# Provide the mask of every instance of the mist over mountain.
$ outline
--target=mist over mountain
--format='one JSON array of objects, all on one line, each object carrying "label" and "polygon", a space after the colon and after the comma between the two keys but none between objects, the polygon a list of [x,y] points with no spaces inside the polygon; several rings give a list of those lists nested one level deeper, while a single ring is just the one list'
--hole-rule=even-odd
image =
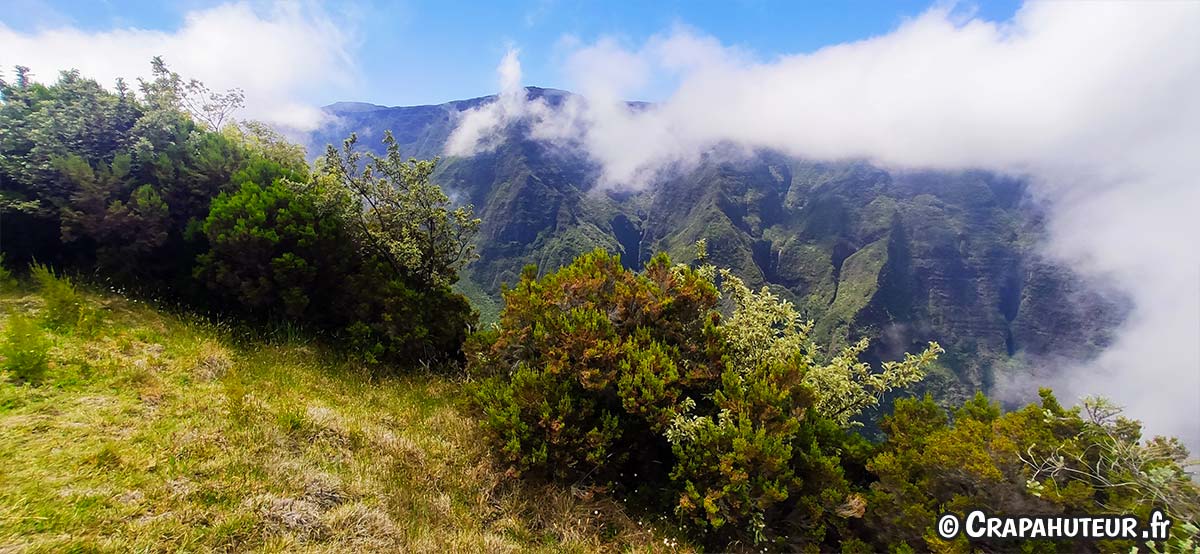
[{"label": "mist over mountain", "polygon": [[[527,126],[517,122],[505,126],[493,147],[469,156],[445,156],[434,178],[461,202],[473,203],[483,224],[478,240],[479,258],[468,268],[460,285],[489,321],[496,317],[502,285],[516,282],[523,266],[533,263],[542,274],[567,264],[578,255],[599,247],[621,255],[624,264],[635,269],[660,250],[681,261],[693,260],[696,240],[706,239],[711,260],[734,271],[755,287],[766,285],[793,302],[816,323],[816,335],[834,348],[865,336],[872,340],[871,361],[894,359],[932,339],[947,347],[941,370],[924,385],[946,401],[957,401],[976,390],[995,392],[997,385],[1021,389],[1018,376],[1029,370],[1052,373],[1054,365],[1088,360],[1109,344],[1130,307],[1123,297],[1040,255],[1035,247],[1043,237],[1045,215],[1022,179],[981,171],[888,170],[863,161],[818,161],[726,144],[708,150],[697,163],[681,164],[640,190],[616,190],[601,185],[601,169],[577,147],[532,139]],[[407,157],[440,157],[464,112],[500,100],[492,96],[429,106],[387,107],[345,101],[324,108],[330,122],[306,138],[313,156],[355,132],[362,147],[380,152],[383,133],[390,129]],[[557,109],[570,93],[527,86],[524,100]]]}]

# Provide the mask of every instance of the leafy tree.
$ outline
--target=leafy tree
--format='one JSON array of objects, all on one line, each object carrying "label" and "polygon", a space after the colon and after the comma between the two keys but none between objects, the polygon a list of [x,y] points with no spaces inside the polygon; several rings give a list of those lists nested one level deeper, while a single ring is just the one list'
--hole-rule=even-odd
[{"label": "leafy tree", "polygon": [[358,138],[351,134],[340,151],[329,145],[324,160],[324,172],[342,186],[352,200],[346,219],[352,222],[361,241],[369,246],[374,254],[387,261],[397,274],[410,275],[429,285],[448,285],[457,281],[457,270],[470,260],[473,252],[473,239],[480,222],[473,217],[473,208],[469,205],[452,208],[450,200],[438,186],[429,181],[438,160],[403,159],[391,131],[385,133],[386,156],[380,157],[369,153],[367,161],[354,149]]},{"label": "leafy tree", "polygon": [[[175,275],[187,275],[198,247],[185,244],[207,212],[210,199],[229,187],[230,178],[244,158],[243,149],[219,134],[203,132],[182,108],[189,86],[202,87],[198,82],[185,83],[157,58],[153,64],[155,79],[142,82],[143,101],[139,100],[120,79],[113,93],[75,71],[63,72],[57,83],[49,87],[32,82],[28,69],[18,67],[15,83],[0,82],[0,198],[5,229],[20,228],[18,258],[39,253],[54,257],[87,247],[79,243],[66,250],[53,240],[60,236],[68,242],[97,239],[96,247],[130,241],[135,254],[163,246],[178,257],[163,264]],[[113,260],[129,254],[108,249],[97,256]],[[134,226],[146,229],[145,236],[132,237]],[[164,213],[171,219],[165,228],[160,219]],[[118,273],[131,274],[127,266]]]},{"label": "leafy tree", "polygon": [[66,244],[82,239],[90,241],[101,269],[115,276],[128,278],[141,273],[153,260],[152,256],[166,243],[170,226],[169,209],[154,187],[145,185],[134,188],[129,178],[130,158],[126,155],[117,155],[109,166],[94,170],[83,158],[73,155],[59,161],[58,166],[63,178],[72,183],[74,190],[69,203],[62,208],[62,239]]},{"label": "leafy tree", "polygon": [[33,82],[28,68],[17,66],[15,82],[0,81],[0,223],[6,241],[5,249],[17,260],[26,260],[36,254],[45,258],[59,253],[56,242],[60,229],[60,208],[69,203],[73,184],[59,178],[57,159],[70,155],[79,156],[89,165],[104,166],[110,164],[118,151],[129,144],[129,132],[140,114],[136,101],[122,82],[118,81],[116,94],[106,91],[93,80],[82,78],[76,71],[63,72],[55,85],[49,87]]},{"label": "leafy tree", "polygon": [[[755,293],[730,271],[703,265],[701,271],[715,281],[719,281],[722,294],[733,303],[731,316],[723,322],[722,329],[730,344],[731,358],[744,374],[754,371],[764,364],[777,363],[797,355],[802,356],[803,382],[821,393],[815,401],[814,409],[841,425],[851,425],[854,418],[867,409],[875,407],[887,392],[906,387],[924,378],[924,370],[943,350],[934,342],[918,355],[906,354],[902,361],[882,363],[881,371],[876,372],[858,357],[870,346],[865,338],[839,352],[824,364],[817,363],[818,347],[809,337],[813,327],[811,322],[802,321],[799,313],[791,302],[782,301],[765,286]],[[700,260],[704,260],[702,243]]]},{"label": "leafy tree", "polygon": [[[196,81],[185,81],[177,74],[169,70],[161,58],[152,60],[153,79],[140,81],[144,99],[144,110],[131,131],[131,172],[136,181],[154,185],[168,206],[172,221],[174,250],[180,252],[183,259],[176,261],[177,265],[190,267],[190,260],[200,253],[201,248],[187,244],[199,234],[199,226],[207,215],[210,201],[220,193],[231,191],[242,183],[233,181],[233,176],[245,163],[249,153],[235,141],[206,127],[206,123],[196,123],[212,116],[189,113],[187,95],[190,86],[204,86]],[[180,273],[189,273],[180,267]]]},{"label": "leafy tree", "polygon": [[141,88],[151,106],[156,109],[163,109],[186,113],[195,121],[201,124],[209,131],[216,132],[222,129],[226,123],[230,122],[232,113],[243,107],[245,96],[241,89],[230,89],[223,93],[214,92],[198,79],[184,79],[178,74],[169,70],[165,62],[159,55],[151,60],[153,78],[149,81],[141,81]]},{"label": "leafy tree", "polygon": [[[259,157],[277,164],[292,174],[308,174],[309,168],[305,147],[290,142],[281,134],[263,122],[247,120],[224,126],[220,132],[228,138]],[[296,179],[297,182],[304,182],[304,179]]]},{"label": "leafy tree", "polygon": [[128,145],[129,133],[139,115],[136,103],[122,82],[118,81],[117,94],[110,93],[93,80],[84,78],[76,71],[62,72],[56,85],[49,87],[33,83],[27,68],[17,67],[17,82],[10,84],[0,80],[0,92],[4,100],[0,110],[0,170],[9,182],[30,194],[54,201],[62,201],[68,196],[56,181],[54,159],[73,154],[93,164],[110,162],[117,152]]},{"label": "leafy tree", "polygon": [[[18,68],[16,82],[0,84],[0,214],[5,252],[23,260],[36,254],[57,266],[85,269],[102,279],[206,309],[234,310],[253,318],[284,318],[335,334],[361,349],[365,359],[443,360],[461,357],[461,345],[476,316],[465,299],[450,289],[459,267],[469,259],[473,233],[478,225],[469,207],[455,208],[429,177],[435,162],[402,161],[391,138],[387,158],[375,158],[365,175],[358,175],[358,155],[348,145],[347,156],[353,163],[310,175],[304,150],[261,123],[233,121],[231,115],[243,103],[241,91],[214,93],[197,80],[186,80],[155,57],[150,78],[139,82],[140,98],[119,81],[113,93],[74,72],[64,72],[53,86],[34,84],[27,69]],[[75,325],[91,317],[67,312],[73,286],[39,265],[56,325]]]}]

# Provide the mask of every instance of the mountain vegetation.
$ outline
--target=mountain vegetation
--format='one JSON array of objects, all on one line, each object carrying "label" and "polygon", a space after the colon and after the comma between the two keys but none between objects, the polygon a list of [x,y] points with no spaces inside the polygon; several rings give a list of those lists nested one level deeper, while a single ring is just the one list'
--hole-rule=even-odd
[{"label": "mountain vegetation", "polygon": [[[801,322],[796,308],[764,288],[754,292],[730,271],[717,271],[701,253],[699,266],[672,265],[665,253],[654,257],[639,274],[621,266],[619,258],[597,250],[539,279],[533,266],[504,294],[505,306],[496,329],[473,337],[467,370],[487,377],[476,389],[475,404],[498,455],[512,475],[537,475],[622,496],[660,512],[673,512],[689,535],[710,549],[842,552],[1006,550],[1005,543],[941,538],[930,525],[941,515],[985,507],[993,514],[1048,515],[1103,512],[1139,515],[1144,520],[1163,505],[1180,523],[1197,521],[1200,494],[1187,471],[1187,452],[1176,439],[1157,438],[1143,443],[1139,425],[1102,400],[1089,400],[1081,407],[1064,409],[1049,390],[1041,390],[1041,402],[1006,413],[980,393],[949,413],[929,396],[902,398],[881,421],[884,440],[872,443],[857,431],[856,418],[890,390],[919,381],[942,349],[933,342],[922,352],[873,368],[860,360],[866,341],[825,353],[810,338],[812,325]],[[1189,549],[1196,526],[1182,523],[1174,548]],[[1101,551],[1130,550],[1131,540],[1093,543]],[[1026,546],[1051,552],[1068,544],[1031,540]]]},{"label": "mountain vegetation", "polygon": [[[485,322],[495,321],[502,305],[497,291],[520,280],[524,266],[534,264],[543,275],[596,248],[621,255],[623,265],[636,271],[661,251],[682,262],[694,259],[693,244],[704,239],[713,264],[730,269],[752,287],[768,286],[814,322],[813,337],[836,348],[870,339],[865,358],[875,363],[897,359],[933,340],[946,350],[921,386],[949,405],[965,402],[978,390],[993,391],[1011,367],[1087,360],[1110,342],[1129,305],[1117,294],[1086,282],[1034,249],[1042,234],[1042,214],[1019,178],[986,173],[883,169],[861,161],[828,162],[792,158],[773,152],[718,148],[692,166],[682,166],[643,190],[612,190],[601,187],[599,169],[576,147],[533,141],[520,123],[511,127],[493,150],[441,161],[433,178],[476,207],[482,221],[476,240],[479,258],[465,270],[459,289],[471,296]],[[354,131],[369,145],[378,145],[385,129],[391,129],[402,150],[422,158],[440,155],[460,113],[492,100],[481,98],[438,105],[394,108],[347,102],[326,107],[332,122],[308,137],[318,147]],[[527,96],[559,107],[569,93],[530,87]]]},{"label": "mountain vegetation", "polygon": [[[316,159],[264,125],[233,120],[241,91],[214,92],[153,60],[153,79],[109,90],[73,71],[44,86],[19,67],[15,82],[0,82],[0,432],[0,550],[443,551],[537,550],[947,552],[1011,550],[1013,543],[940,537],[933,528],[938,517],[979,508],[997,515],[1166,514],[1176,522],[1166,541],[1028,542],[1025,551],[1195,550],[1200,500],[1186,449],[1175,438],[1142,436],[1141,425],[1101,398],[1066,408],[1046,389],[1035,404],[1005,408],[986,397],[995,370],[1026,356],[1087,356],[1104,343],[1124,308],[1030,252],[1041,227],[1019,180],[979,173],[887,172],[863,163],[816,163],[765,152],[736,158],[719,152],[648,191],[599,190],[594,168],[576,152],[527,140],[517,124],[494,151],[467,158],[435,159],[458,111],[487,99],[399,110],[337,104],[339,137]],[[342,130],[375,119],[373,129],[360,135]],[[553,105],[566,93],[538,90]]]},{"label": "mountain vegetation", "polygon": [[157,58],[153,64],[154,79],[140,83],[140,97],[119,81],[113,93],[74,72],[66,72],[50,87],[31,81],[26,69],[18,67],[15,83],[0,83],[4,103],[0,108],[0,234],[7,259],[18,264],[31,260],[90,273],[106,285],[182,304],[210,313],[227,313],[261,321],[285,321],[328,334],[368,361],[420,358],[429,361],[461,357],[460,346],[476,317],[467,300],[450,289],[462,264],[468,260],[477,223],[468,207],[452,207],[441,189],[429,182],[432,163],[401,159],[391,138],[385,138],[386,157],[368,156],[371,166],[360,172],[359,164],[368,160],[355,150],[353,137],[311,169],[302,150],[262,124],[217,125],[241,102],[237,92],[213,93],[199,83],[182,79]]}]

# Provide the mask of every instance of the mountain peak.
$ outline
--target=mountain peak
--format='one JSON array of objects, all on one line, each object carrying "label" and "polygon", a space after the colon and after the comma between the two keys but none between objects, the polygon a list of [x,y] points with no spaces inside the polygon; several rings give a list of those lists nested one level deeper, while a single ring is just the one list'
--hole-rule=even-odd
[{"label": "mountain peak", "polygon": [[[490,95],[460,100],[454,100],[437,104],[402,106],[386,106],[364,102],[346,101],[335,102],[322,107],[322,111],[341,114],[375,112],[373,111],[436,107],[451,107],[458,111],[464,110],[493,101],[497,98],[497,94]],[[526,99],[531,100],[542,98],[546,99],[551,105],[556,105],[573,93],[560,89],[526,86]]]},{"label": "mountain peak", "polygon": [[374,111],[387,108],[384,106],[362,102],[344,101],[340,101],[322,107],[322,110],[346,113],[354,113]]}]

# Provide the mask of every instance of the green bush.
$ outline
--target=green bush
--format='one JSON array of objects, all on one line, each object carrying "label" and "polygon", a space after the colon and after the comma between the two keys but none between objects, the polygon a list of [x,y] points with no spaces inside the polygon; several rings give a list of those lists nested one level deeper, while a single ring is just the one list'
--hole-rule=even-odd
[{"label": "green bush", "polygon": [[30,267],[30,275],[38,287],[39,292],[45,302],[45,318],[48,324],[55,327],[71,328],[88,322],[93,316],[88,309],[82,296],[77,290],[75,285],[68,277],[56,275],[52,269],[40,263],[33,263]]},{"label": "green bush", "polygon": [[428,365],[461,361],[463,344],[469,328],[477,322],[477,316],[464,296],[451,290],[449,286],[426,284],[395,276],[383,261],[370,257],[362,261],[341,279],[330,313],[341,327],[340,332],[352,351],[370,363],[388,360],[400,360],[411,366],[415,360]]},{"label": "green bush", "polygon": [[28,382],[36,382],[41,380],[47,369],[48,353],[51,343],[43,330],[33,320],[18,314],[9,317],[3,341],[0,345],[0,356],[4,357],[4,369],[13,373],[18,379]]},{"label": "green bush", "polygon": [[[949,542],[938,537],[930,524],[940,513],[964,514],[985,505],[992,514],[1045,516],[1072,513],[1133,515],[1145,520],[1154,509],[1162,509],[1176,522],[1196,521],[1200,516],[1200,491],[1186,471],[1188,453],[1177,440],[1160,437],[1142,442],[1140,423],[1122,417],[1119,410],[1102,400],[1085,399],[1083,408],[1064,409],[1048,389],[1041,390],[1042,401],[1004,414],[981,393],[950,415],[930,398],[897,400],[894,413],[882,419],[881,427],[888,437],[866,468],[877,477],[867,494],[865,521],[872,542],[879,548],[905,546],[911,550],[1006,550],[1011,542],[979,540],[968,543],[964,536]],[[1181,526],[1174,526],[1169,546],[1192,541],[1194,533]],[[1099,551],[1131,551],[1131,541],[1103,541],[1097,544]],[[1028,545],[1041,551],[1055,551],[1052,540]]]},{"label": "green bush", "polygon": [[169,208],[157,189],[147,183],[136,187],[130,179],[131,160],[128,155],[118,153],[110,164],[99,164],[95,167],[77,154],[58,159],[55,164],[65,183],[74,191],[62,208],[60,237],[67,243],[85,245],[94,250],[96,265],[105,273],[126,282],[134,282],[155,259],[164,257],[161,249],[169,236]]},{"label": "green bush", "polygon": [[267,162],[254,163],[243,176],[265,179],[275,177],[268,187],[247,180],[237,192],[216,197],[202,228],[211,249],[199,257],[194,276],[204,281],[219,305],[258,319],[284,320],[338,333],[345,346],[368,363],[392,360],[436,362],[459,358],[468,327],[476,321],[468,301],[445,285],[424,282],[396,269],[379,256],[354,248],[360,256],[347,256],[347,247],[355,245],[355,237],[337,211],[327,209],[317,192],[279,177],[285,169]]},{"label": "green bush", "polygon": [[[467,341],[469,370],[483,378],[474,397],[499,458],[516,474],[536,474],[610,489],[663,491],[663,496],[642,498],[655,510],[673,510],[718,548],[734,544],[772,545],[789,549],[831,548],[851,536],[849,519],[861,516],[862,497],[843,474],[847,459],[860,466],[867,461],[862,439],[847,431],[862,410],[874,406],[884,392],[919,379],[924,365],[936,356],[938,347],[875,371],[858,361],[859,344],[821,363],[794,308],[765,291],[753,292],[734,276],[706,265],[695,268],[671,264],[665,254],[654,257],[641,275],[623,268],[618,258],[598,250],[539,280],[531,267],[505,296],[498,328]],[[720,308],[723,295],[733,307],[723,315]]]},{"label": "green bush", "polygon": [[[301,320],[329,311],[329,300],[338,284],[341,251],[347,239],[335,217],[321,214],[315,202],[277,177],[265,187],[247,180],[235,194],[223,193],[214,199],[202,228],[211,249],[199,257],[195,273],[215,294],[244,313],[265,316],[285,317]],[[269,169],[261,163],[255,166],[263,178],[270,178]]]},{"label": "green bush", "polygon": [[4,254],[0,252],[0,292],[6,292],[17,289],[17,281],[8,268],[4,265]]},{"label": "green bush", "polygon": [[581,256],[575,263],[538,281],[535,270],[528,267],[516,287],[505,292],[506,307],[500,318],[500,331],[489,344],[474,343],[472,371],[499,375],[481,385],[478,396],[488,428],[515,474],[531,470],[563,478],[587,476],[601,482],[619,479],[619,474],[637,472],[636,468],[666,461],[670,448],[663,434],[675,415],[671,410],[686,391],[699,396],[711,392],[712,373],[722,362],[703,346],[715,340],[708,315],[718,302],[716,289],[692,270],[673,271],[665,255],[652,260],[643,276],[625,270],[617,258],[600,251]]}]

